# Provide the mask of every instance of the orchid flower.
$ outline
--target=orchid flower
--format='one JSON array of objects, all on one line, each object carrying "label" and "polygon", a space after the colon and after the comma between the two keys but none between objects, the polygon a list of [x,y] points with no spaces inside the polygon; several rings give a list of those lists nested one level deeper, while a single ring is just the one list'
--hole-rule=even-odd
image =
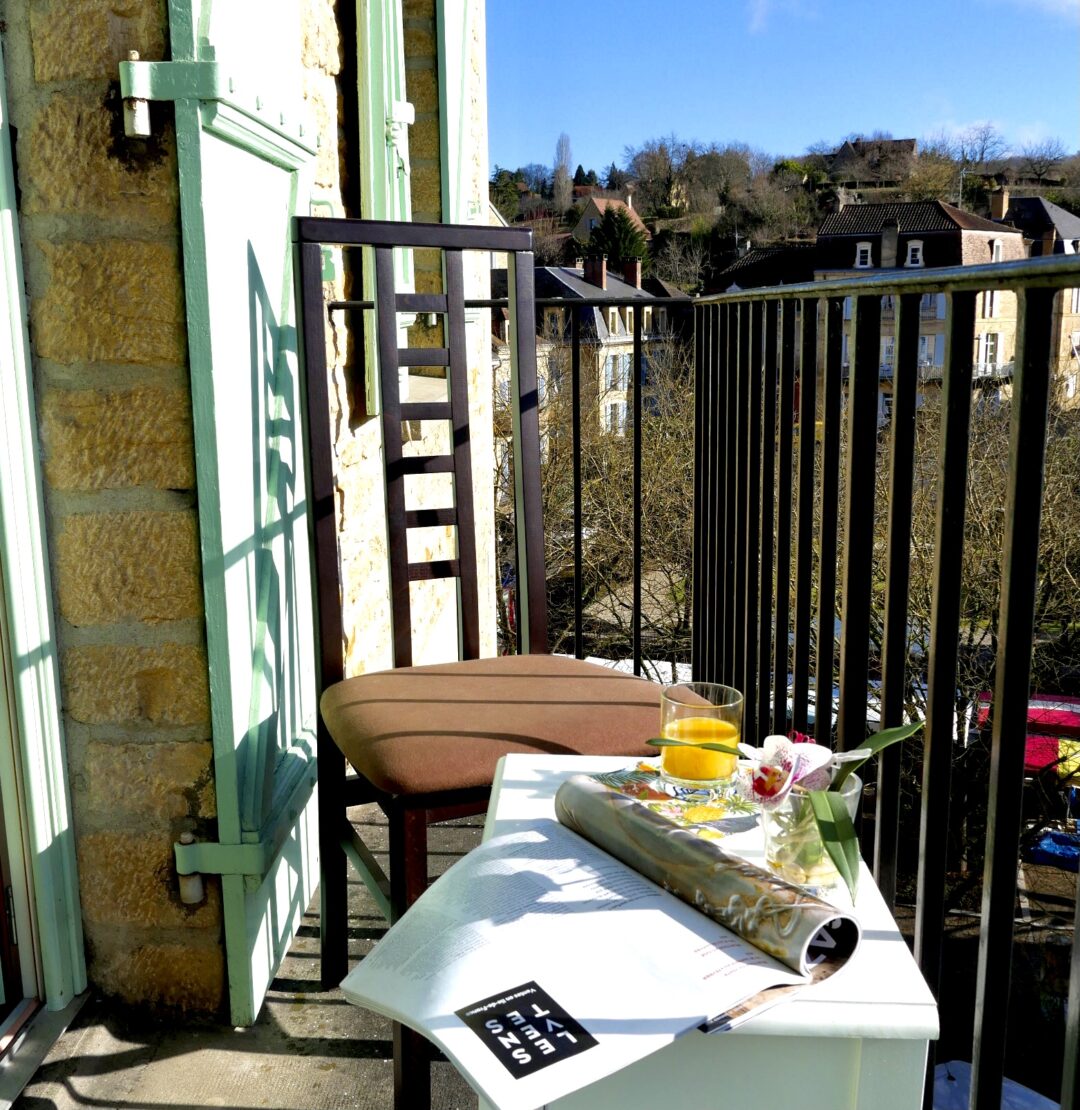
[{"label": "orchid flower", "polygon": [[833,772],[841,763],[865,760],[872,752],[868,749],[858,749],[850,752],[838,753],[797,733],[790,738],[778,735],[766,736],[761,749],[742,743],[738,745],[740,753],[751,763],[750,794],[752,799],[768,809],[778,806],[796,784],[805,791],[827,790],[832,782]]}]

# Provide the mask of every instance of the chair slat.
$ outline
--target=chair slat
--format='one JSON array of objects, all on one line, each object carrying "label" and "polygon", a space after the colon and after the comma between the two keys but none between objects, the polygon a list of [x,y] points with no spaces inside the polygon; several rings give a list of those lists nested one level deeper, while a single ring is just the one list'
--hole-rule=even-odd
[{"label": "chair slat", "polygon": [[408,575],[409,581],[422,581],[452,578],[459,578],[461,574],[461,561],[457,559],[445,559],[422,562],[413,562],[408,564]]},{"label": "chair slat", "polygon": [[445,420],[451,419],[451,408],[449,402],[443,401],[433,402],[406,402],[401,404],[400,408],[402,421]]},{"label": "chair slat", "polygon": [[448,312],[446,295],[437,294],[399,293],[394,295],[394,301],[397,312],[437,313],[442,314]]},{"label": "chair slat", "polygon": [[387,470],[391,478],[404,475],[449,473],[453,472],[454,466],[453,456],[447,455],[424,455],[420,456],[404,456],[394,461],[392,466],[388,459]]},{"label": "chair slat", "polygon": [[431,508],[406,511],[406,528],[414,528],[440,526],[452,526],[458,524],[458,511],[455,507]]},{"label": "chair slat", "polygon": [[446,348],[411,347],[398,349],[398,362],[400,366],[448,366],[450,361],[450,353]]}]

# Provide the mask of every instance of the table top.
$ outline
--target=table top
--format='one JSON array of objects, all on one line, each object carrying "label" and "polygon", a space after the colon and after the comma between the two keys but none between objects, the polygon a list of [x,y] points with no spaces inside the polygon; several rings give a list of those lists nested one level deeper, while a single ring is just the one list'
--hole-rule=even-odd
[{"label": "table top", "polygon": [[[727,1035],[824,1036],[935,1040],[939,1030],[936,1004],[864,861],[854,911],[862,927],[862,941],[856,954],[839,973],[800,992],[795,998],[762,1013]],[[560,783],[571,774],[614,770],[637,762],[623,757],[523,755],[504,756],[497,769],[484,832],[485,838],[524,829],[542,820],[554,820],[554,796]],[[731,835],[722,846],[755,863],[764,864],[760,831]],[[842,890],[833,897],[839,905],[847,892]]]}]

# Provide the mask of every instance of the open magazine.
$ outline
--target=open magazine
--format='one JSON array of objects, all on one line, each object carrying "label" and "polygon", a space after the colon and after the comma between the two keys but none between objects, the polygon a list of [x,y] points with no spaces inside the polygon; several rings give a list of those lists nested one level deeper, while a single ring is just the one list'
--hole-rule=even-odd
[{"label": "open magazine", "polygon": [[500,1110],[532,1110],[598,1080],[656,1051],[690,1029],[729,1029],[800,985],[833,973],[855,952],[860,928],[852,916],[775,877],[588,776],[573,776],[561,786],[556,798],[557,817],[488,841],[460,860],[427,891],[341,984],[347,999],[415,1028],[437,1044],[485,1099]]}]

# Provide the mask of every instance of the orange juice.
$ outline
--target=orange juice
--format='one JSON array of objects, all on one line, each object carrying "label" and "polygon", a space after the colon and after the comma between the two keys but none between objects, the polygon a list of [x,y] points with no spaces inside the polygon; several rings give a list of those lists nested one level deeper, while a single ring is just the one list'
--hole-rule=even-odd
[{"label": "orange juice", "polygon": [[[663,772],[675,779],[698,781],[709,781],[728,778],[735,773],[737,756],[726,753],[689,746],[670,746],[661,748],[661,764]],[[709,743],[720,743],[734,748],[739,739],[739,729],[731,721],[702,716],[688,716],[666,721],[662,732],[665,738],[680,740],[686,745]]]}]

